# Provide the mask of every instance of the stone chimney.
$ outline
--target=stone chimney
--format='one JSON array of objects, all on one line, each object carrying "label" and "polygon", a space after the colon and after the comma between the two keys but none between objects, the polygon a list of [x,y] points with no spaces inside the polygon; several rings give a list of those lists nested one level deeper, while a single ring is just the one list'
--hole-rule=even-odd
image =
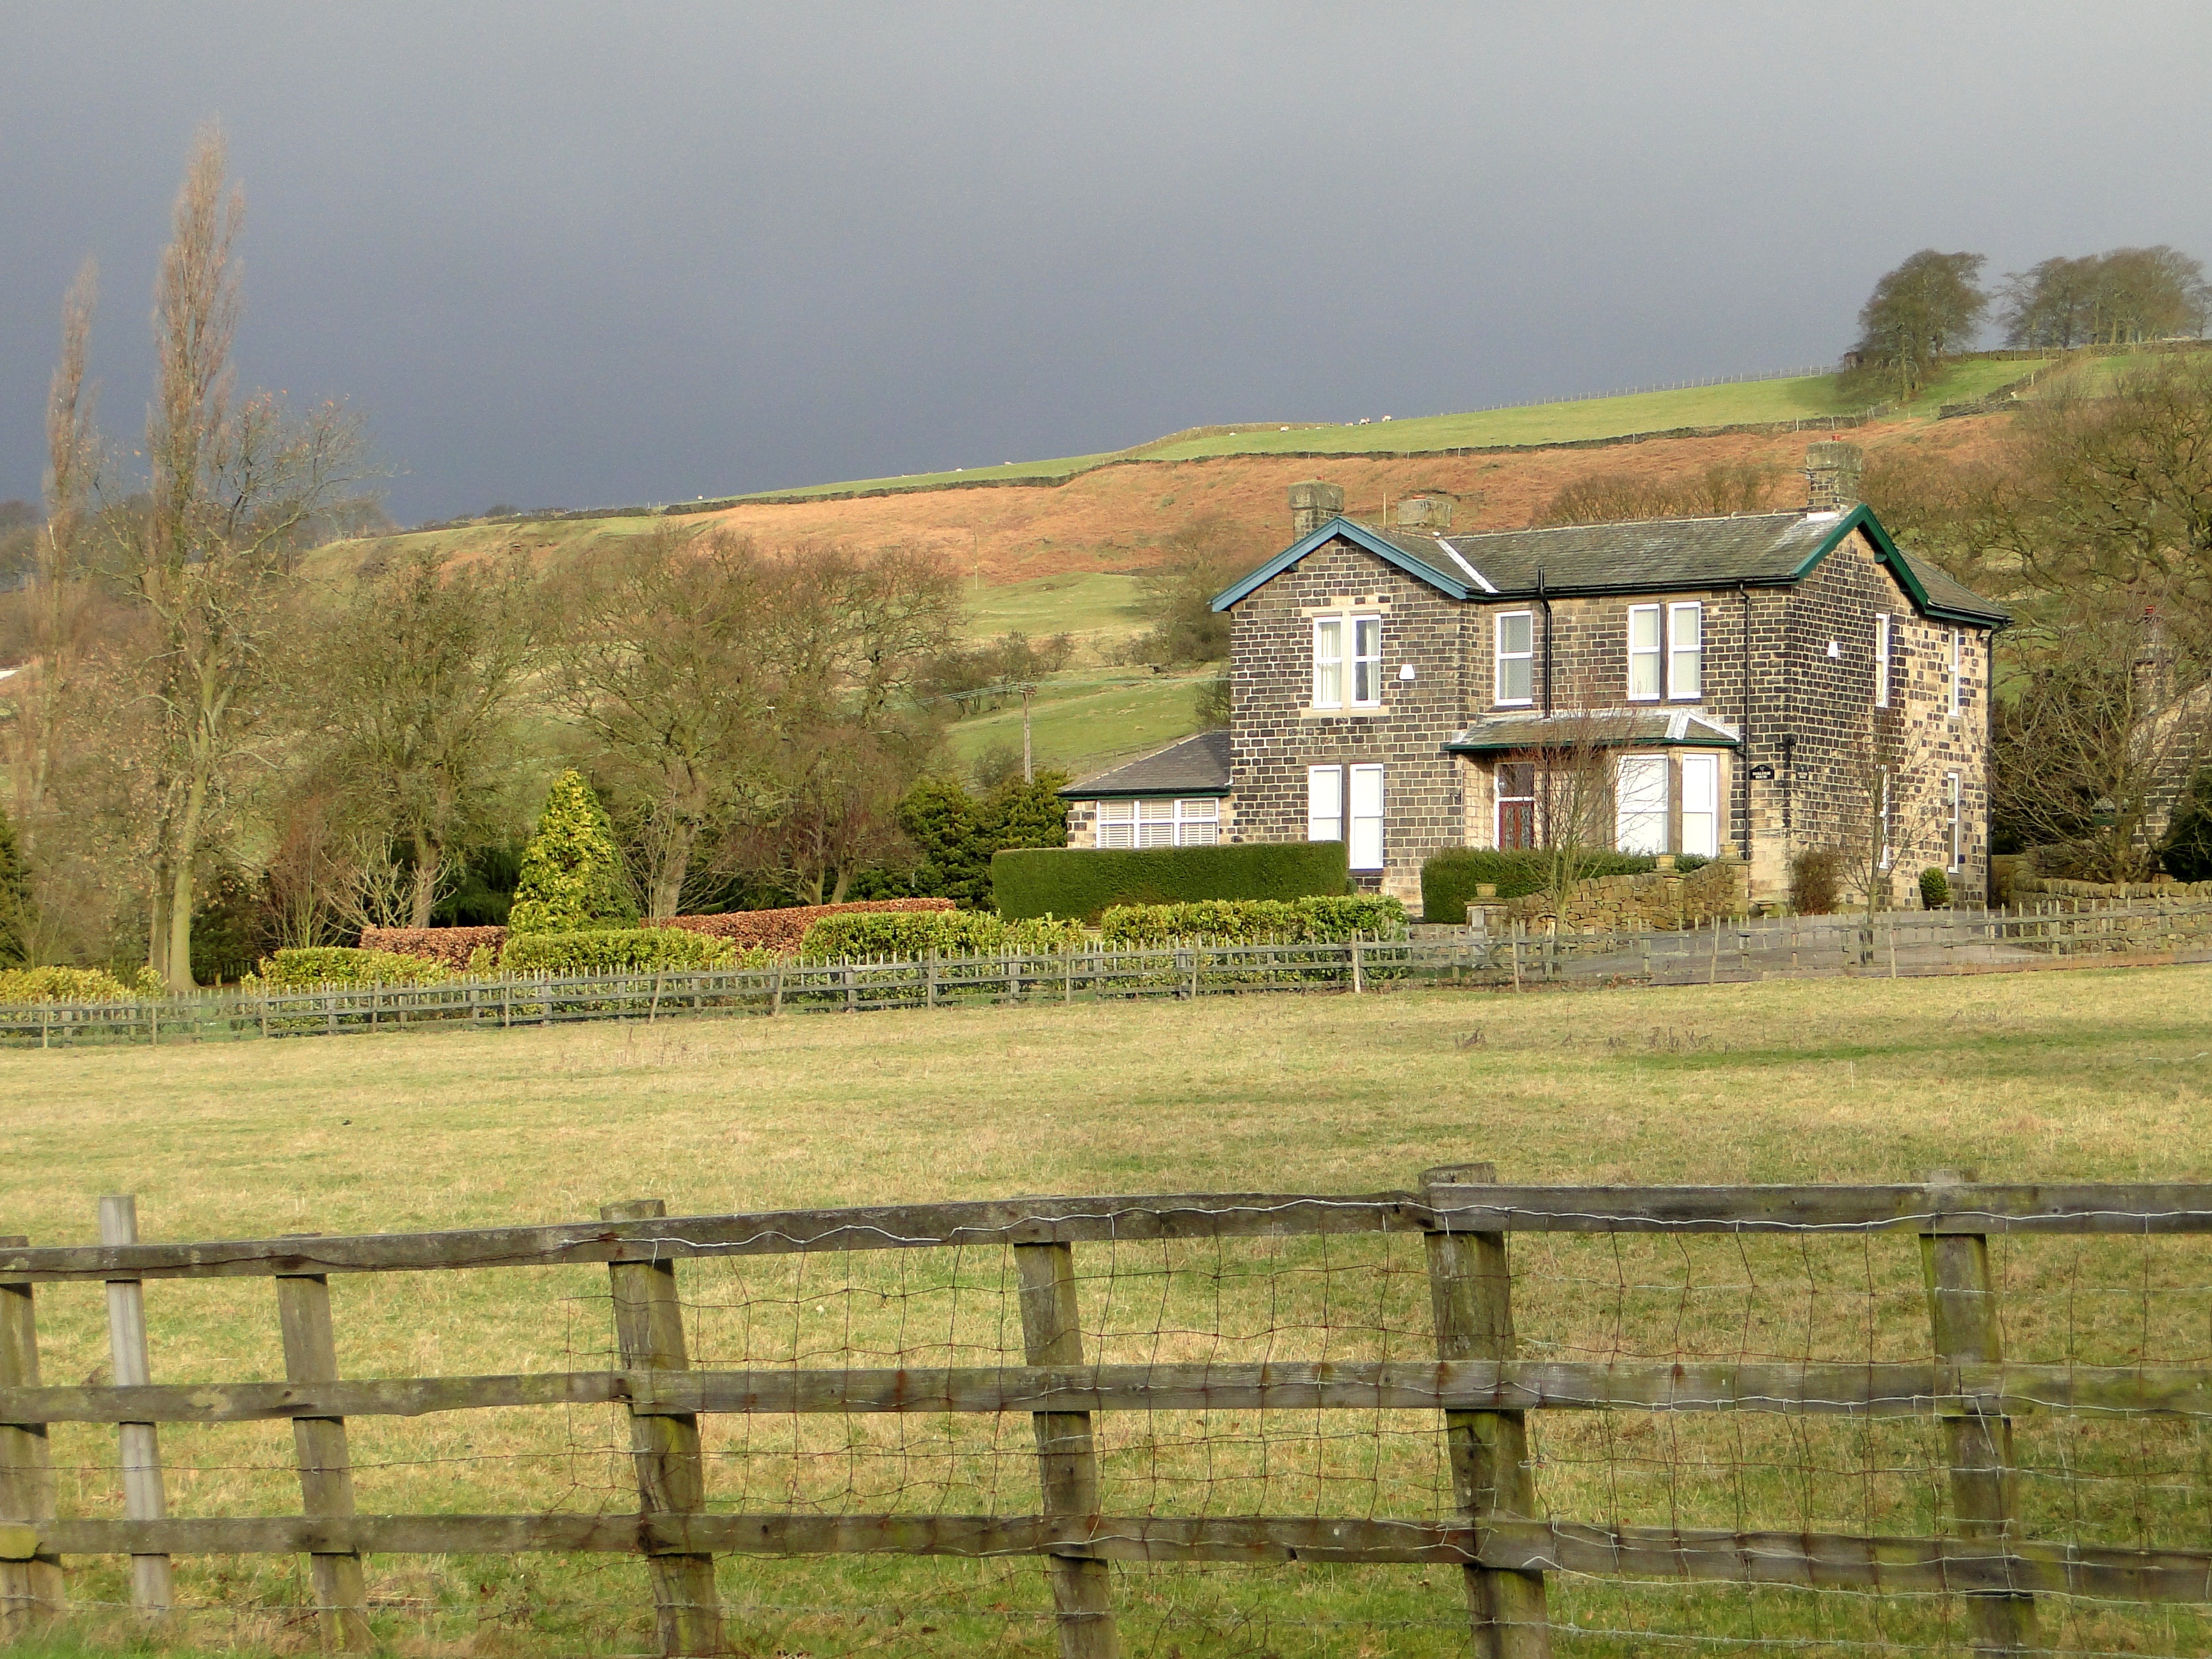
[{"label": "stone chimney", "polygon": [[1294,539],[1303,539],[1341,512],[1346,496],[1341,488],[1318,481],[1310,481],[1292,485],[1289,492]]},{"label": "stone chimney", "polygon": [[1808,512],[1848,511],[1858,504],[1863,453],[1856,445],[1838,441],[1823,441],[1808,446],[1804,468],[1808,487]]},{"label": "stone chimney", "polygon": [[2156,713],[2171,700],[2173,678],[2173,657],[2161,616],[2154,606],[2146,608],[2140,623],[2137,649],[2131,667],[2138,714]]}]

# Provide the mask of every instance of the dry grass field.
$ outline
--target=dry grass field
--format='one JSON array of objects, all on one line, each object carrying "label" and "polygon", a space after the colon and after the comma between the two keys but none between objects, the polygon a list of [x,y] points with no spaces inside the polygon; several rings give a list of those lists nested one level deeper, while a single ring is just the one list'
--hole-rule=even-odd
[{"label": "dry grass field", "polygon": [[[590,1218],[604,1201],[660,1196],[675,1213],[1054,1193],[1398,1188],[1437,1163],[1486,1157],[1509,1181],[1879,1181],[1971,1165],[1988,1179],[2201,1180],[2212,1173],[2212,970],[2183,968],[1947,981],[1826,982],[1525,996],[1446,991],[413,1035],[185,1048],[0,1053],[8,1163],[0,1228],[44,1243],[89,1242],[98,1194],[134,1191],[150,1239],[402,1230]],[[1515,1248],[1523,1345],[1534,1354],[1923,1358],[1927,1332],[1911,1241],[1532,1241]],[[1942,1525],[1939,1443],[1924,1422],[1548,1416],[1538,1431],[1541,1501],[1568,1519],[1915,1533]],[[1418,1239],[1078,1247],[1088,1342],[1101,1358],[1416,1358],[1431,1339]],[[686,1262],[695,1364],[981,1364],[1020,1353],[1002,1250]],[[1446,1508],[1432,1413],[1216,1414],[1101,1419],[1109,1493],[1161,1512],[1437,1515]],[[723,1559],[721,1590],[743,1651],[790,1654],[1052,1652],[1037,1563]],[[902,1418],[708,1420],[710,1490],[717,1508],[1025,1511],[1036,1500],[1026,1422]],[[1406,1567],[1117,1572],[1126,1650],[1164,1656],[1465,1652],[1455,1574]],[[609,1363],[604,1270],[523,1270],[333,1280],[341,1365],[348,1376],[590,1368]],[[353,1424],[361,1506],[368,1512],[633,1509],[620,1419],[580,1408]],[[372,1561],[380,1638],[410,1655],[643,1651],[651,1643],[642,1566],[528,1558]],[[2190,1241],[2085,1240],[1998,1249],[2014,1358],[2212,1364],[2212,1258]],[[1553,1589],[1561,1653],[1965,1651],[1953,1609],[1769,1590],[1642,1590],[1563,1579]],[[2041,1536],[2205,1547],[2212,1454],[2189,1423],[2063,1425],[2022,1428],[2030,1526]],[[281,1376],[272,1296],[261,1280],[149,1285],[156,1382]],[[289,1651],[313,1647],[299,1562],[180,1561],[179,1591],[198,1608],[151,1644]],[[296,1510],[289,1430],[258,1425],[162,1432],[175,1515]],[[2057,1651],[2200,1652],[2209,1632],[2192,1614],[2051,1606],[2043,1637]],[[42,1352],[51,1382],[100,1378],[106,1328],[96,1290],[41,1291]],[[112,1432],[56,1429],[64,1509],[119,1513]],[[111,1604],[125,1595],[120,1563],[73,1563],[72,1595]],[[120,1612],[90,1607],[70,1643],[145,1645]]]}]

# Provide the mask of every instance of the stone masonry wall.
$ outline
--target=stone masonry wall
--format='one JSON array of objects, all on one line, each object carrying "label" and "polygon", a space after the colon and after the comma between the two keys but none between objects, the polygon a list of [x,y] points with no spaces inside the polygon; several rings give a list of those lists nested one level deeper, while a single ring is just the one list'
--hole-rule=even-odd
[{"label": "stone masonry wall", "polygon": [[[1786,792],[1791,822],[1786,833],[1770,843],[1779,866],[1754,871],[1754,897],[1761,896],[1761,876],[1786,890],[1786,860],[1809,848],[1844,848],[1849,872],[1875,826],[1879,765],[1890,765],[1892,863],[1884,902],[1916,902],[1918,872],[1929,866],[1945,867],[1959,903],[1983,903],[1987,894],[1989,631],[1962,629],[1960,712],[1949,714],[1951,626],[1922,617],[1863,533],[1856,533],[1797,586],[1790,596],[1788,663],[1778,679],[1784,692],[1784,729],[1796,733],[1794,768],[1777,764],[1775,782],[1764,787],[1777,805]],[[1885,611],[1893,617],[1891,707],[1875,708],[1875,614]],[[1943,784],[1950,770],[1960,774],[1963,868],[1948,867],[1948,811]]]},{"label": "stone masonry wall", "polygon": [[[1464,814],[1459,767],[1443,745],[1462,725],[1462,613],[1473,611],[1340,539],[1316,551],[1237,605],[1232,613],[1232,774],[1237,841],[1302,841],[1307,835],[1307,768],[1327,763],[1381,763],[1384,767],[1384,891],[1418,906],[1420,865],[1438,849],[1461,844]],[[1376,710],[1311,709],[1313,617],[1354,611],[1382,616],[1382,705]],[[1413,681],[1399,678],[1403,665],[1413,666]]]},{"label": "stone masonry wall", "polygon": [[1663,870],[1633,875],[1599,878],[1575,884],[1564,907],[1555,906],[1549,894],[1535,894],[1509,901],[1482,902],[1474,907],[1487,931],[1495,932],[1512,922],[1542,930],[1555,924],[1564,931],[1613,932],[1636,929],[1675,930],[1715,919],[1741,915],[1748,909],[1745,863],[1733,857],[1715,860],[1688,873]]}]

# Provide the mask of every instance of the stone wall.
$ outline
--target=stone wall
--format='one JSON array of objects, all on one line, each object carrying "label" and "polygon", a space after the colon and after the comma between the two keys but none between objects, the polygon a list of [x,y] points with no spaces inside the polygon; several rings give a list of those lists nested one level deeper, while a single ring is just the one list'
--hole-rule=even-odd
[{"label": "stone wall", "polygon": [[1747,867],[1742,860],[1730,856],[1717,859],[1688,873],[1667,868],[1642,874],[1598,878],[1575,884],[1564,908],[1555,906],[1550,894],[1538,894],[1511,900],[1477,902],[1469,919],[1487,931],[1496,932],[1515,924],[1540,932],[1557,927],[1570,932],[1611,932],[1638,929],[1675,930],[1723,917],[1745,915],[1749,908]]},{"label": "stone wall", "polygon": [[[1420,864],[1439,849],[1461,844],[1464,815],[1459,764],[1443,745],[1464,723],[1462,615],[1481,615],[1340,539],[1316,550],[1237,605],[1232,613],[1232,773],[1237,841],[1277,842],[1306,838],[1307,769],[1315,764],[1381,763],[1384,767],[1384,870],[1360,882],[1418,906]],[[1381,708],[1370,710],[1311,708],[1313,617],[1353,611],[1382,617]],[[1411,665],[1413,680],[1401,679],[1401,667]]]}]

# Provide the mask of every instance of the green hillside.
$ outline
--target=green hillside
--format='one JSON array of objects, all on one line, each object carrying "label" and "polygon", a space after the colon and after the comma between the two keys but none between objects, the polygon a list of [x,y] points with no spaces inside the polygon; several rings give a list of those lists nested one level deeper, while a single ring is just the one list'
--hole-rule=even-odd
[{"label": "green hillside", "polygon": [[[1060,481],[1109,463],[1135,459],[1170,461],[1237,454],[1409,454],[1453,449],[1561,443],[1671,430],[1819,419],[1861,412],[1863,402],[1840,395],[1834,374],[1820,374],[1506,407],[1475,412],[1334,425],[1304,423],[1209,430],[1206,434],[1158,440],[1123,451],[831,483],[727,498],[735,501],[798,500],[870,492],[900,493],[1001,483]],[[1975,359],[1954,363],[1900,416],[1933,420],[1942,404],[1976,399],[2044,366],[2045,360]]]}]

